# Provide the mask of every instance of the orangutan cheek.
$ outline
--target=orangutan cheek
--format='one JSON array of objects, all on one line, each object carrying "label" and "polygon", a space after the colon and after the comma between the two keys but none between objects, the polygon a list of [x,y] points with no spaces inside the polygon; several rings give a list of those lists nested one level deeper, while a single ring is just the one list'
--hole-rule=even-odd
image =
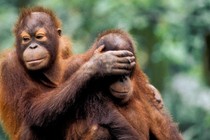
[{"label": "orangutan cheek", "polygon": [[130,98],[132,96],[133,88],[131,82],[130,77],[127,76],[127,77],[122,78],[110,85],[110,91],[113,96],[118,99],[122,101],[123,102],[127,102]]}]

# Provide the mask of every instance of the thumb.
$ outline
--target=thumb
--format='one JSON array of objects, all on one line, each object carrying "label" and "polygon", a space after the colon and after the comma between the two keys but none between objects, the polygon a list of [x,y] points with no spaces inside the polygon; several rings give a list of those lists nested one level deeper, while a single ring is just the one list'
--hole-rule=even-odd
[{"label": "thumb", "polygon": [[98,47],[94,52],[95,53],[101,53],[105,47],[105,45],[102,45]]}]

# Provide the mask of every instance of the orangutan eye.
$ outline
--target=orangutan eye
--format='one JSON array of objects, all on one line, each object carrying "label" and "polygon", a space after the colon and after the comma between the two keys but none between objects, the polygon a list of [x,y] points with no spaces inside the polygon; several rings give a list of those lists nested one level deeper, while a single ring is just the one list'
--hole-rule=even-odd
[{"label": "orangutan eye", "polygon": [[119,80],[122,82],[126,80],[128,78],[124,75],[122,76],[121,76]]},{"label": "orangutan eye", "polygon": [[41,41],[46,41],[47,40],[47,36],[43,33],[39,33],[35,36],[36,40]]},{"label": "orangutan eye", "polygon": [[22,38],[23,42],[25,43],[30,41],[30,37],[25,36],[25,37]]},{"label": "orangutan eye", "polygon": [[41,35],[38,35],[37,34],[36,39],[41,39],[45,36]]}]

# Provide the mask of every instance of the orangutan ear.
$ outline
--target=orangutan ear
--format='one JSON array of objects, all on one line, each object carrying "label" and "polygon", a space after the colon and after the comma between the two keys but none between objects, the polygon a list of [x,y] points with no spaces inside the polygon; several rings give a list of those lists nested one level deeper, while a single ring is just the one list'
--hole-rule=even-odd
[{"label": "orangutan ear", "polygon": [[57,31],[59,36],[61,36],[62,32],[61,28],[58,28]]}]

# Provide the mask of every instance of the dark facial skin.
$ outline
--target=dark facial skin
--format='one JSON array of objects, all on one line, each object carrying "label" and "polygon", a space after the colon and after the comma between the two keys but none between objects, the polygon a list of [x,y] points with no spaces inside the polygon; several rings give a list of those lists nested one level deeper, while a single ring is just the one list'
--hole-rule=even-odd
[{"label": "dark facial skin", "polygon": [[[87,87],[92,90],[85,90],[89,83],[99,82],[95,79],[101,78],[122,75],[128,75],[135,64],[132,52],[126,51],[127,50],[101,52],[100,49],[91,49],[83,55],[70,56],[64,59],[61,55],[62,53],[62,48],[68,47],[65,42],[58,43],[60,40],[60,23],[54,14],[49,10],[40,7],[36,7],[23,10],[20,15],[14,29],[16,40],[16,49],[9,53],[7,57],[3,60],[0,71],[1,75],[0,88],[1,95],[0,102],[0,111],[2,121],[11,139],[31,140],[38,139],[72,139],[72,134],[68,137],[64,136],[66,132],[71,130],[66,127],[71,124],[74,120],[79,122],[83,118],[88,118],[87,122],[100,123],[110,125],[109,127],[120,128],[124,130],[129,130],[125,133],[115,134],[124,137],[131,130],[128,123],[124,117],[114,109],[111,108],[111,113],[108,108],[112,107],[112,103],[104,101],[105,105],[93,100],[87,100],[87,104],[91,104],[100,110],[104,112],[104,113],[99,112],[94,109],[90,108],[90,112],[83,113],[78,119],[74,113],[80,110],[77,105],[83,104],[83,99],[88,97],[83,93],[88,93],[97,87]],[[100,115],[95,115],[96,118],[90,118],[85,113],[94,114],[97,112]],[[108,116],[99,117],[102,114],[107,114]],[[127,60],[131,60],[131,63],[127,63]],[[80,125],[75,127],[80,129]],[[107,104],[109,106],[106,110]],[[89,124],[87,128],[91,126]]]},{"label": "dark facial skin", "polygon": [[120,98],[121,103],[124,103],[128,101],[132,95],[133,89],[133,88],[130,77],[128,76],[121,76],[119,79],[110,85],[109,89],[112,95],[119,100]]},{"label": "dark facial skin", "polygon": [[25,66],[28,70],[41,70],[48,67],[56,58],[56,54],[58,45],[58,40],[60,33],[60,29],[56,30],[52,28],[54,26],[51,20],[47,14],[39,12],[34,12],[23,20],[22,22],[22,26],[18,33],[17,40],[17,46],[18,46],[17,50],[20,57]]},{"label": "dark facial skin", "polygon": [[28,45],[23,53],[23,60],[27,68],[27,69],[32,70],[37,70],[42,68],[48,65],[49,62],[51,58],[49,57],[51,57],[47,49],[38,44],[40,43],[38,42],[44,42],[48,41],[48,39],[46,35],[46,30],[45,32],[44,28],[41,28],[35,32],[35,36],[34,37],[24,31],[21,33],[22,43],[24,45]]},{"label": "dark facial skin", "polygon": [[[131,77],[129,76],[132,74],[130,74],[126,75],[119,76],[119,78],[112,83],[109,88],[110,93],[117,99],[119,100],[120,98],[120,102],[123,103],[127,102],[130,98],[132,96],[133,88],[131,81]],[[104,45],[105,46],[103,50],[103,51],[118,50],[127,50],[132,52],[133,54],[134,52],[133,47],[131,43],[125,38],[124,38],[118,34],[117,34],[111,33],[113,34],[107,34],[109,35],[102,36],[98,42],[97,46],[102,45]],[[131,63],[130,59],[129,61],[128,59],[128,63]]]}]

